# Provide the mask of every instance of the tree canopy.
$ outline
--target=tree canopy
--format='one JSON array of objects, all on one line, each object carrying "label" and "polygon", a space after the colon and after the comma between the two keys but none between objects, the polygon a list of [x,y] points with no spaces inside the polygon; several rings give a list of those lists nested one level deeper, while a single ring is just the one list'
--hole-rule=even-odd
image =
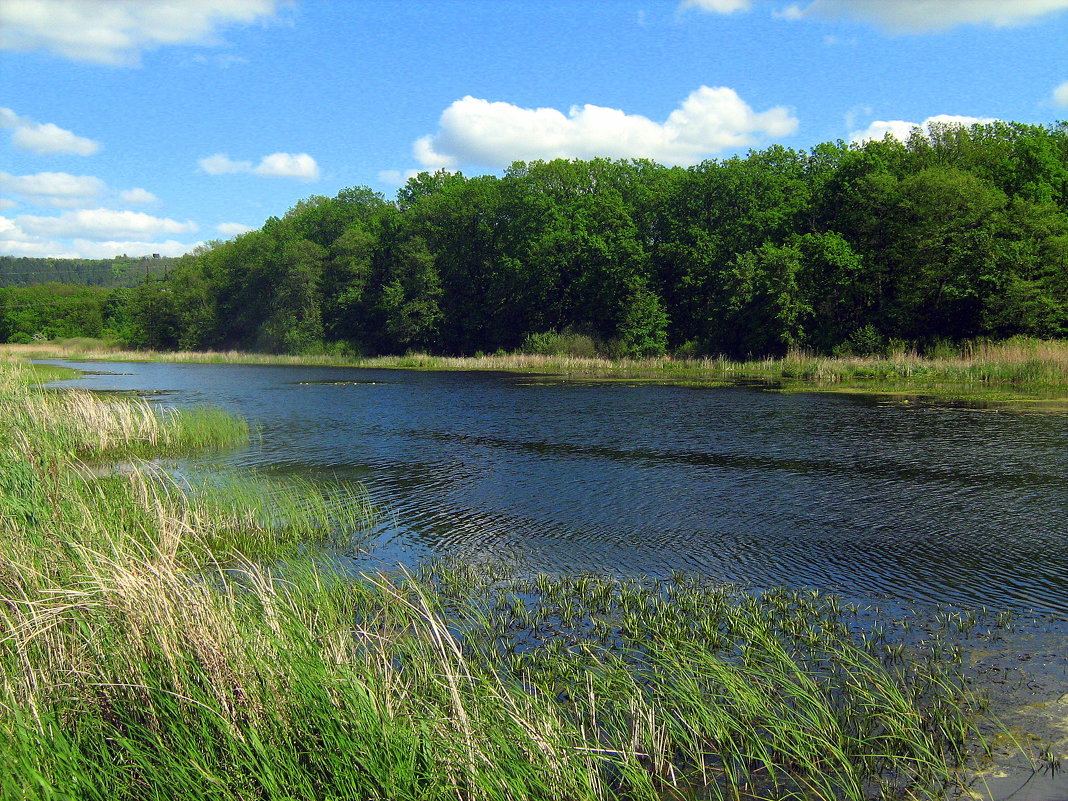
[{"label": "tree canopy", "polygon": [[129,290],[124,330],[129,343],[140,347],[239,348],[293,353],[338,348],[363,353],[396,353],[414,349],[455,354],[509,350],[551,331],[585,336],[611,355],[655,355],[671,349],[738,356],[779,354],[795,346],[826,352],[897,340],[918,344],[977,337],[1068,336],[1068,125],[997,124],[934,127],[930,134],[849,145],[838,141],[799,151],[776,146],[740,157],[669,168],[644,160],[560,160],[516,163],[500,177],[441,172],[414,176],[391,201],[365,187],[347,188],[334,197],[312,196],[256,230],[172,262],[167,273]]}]

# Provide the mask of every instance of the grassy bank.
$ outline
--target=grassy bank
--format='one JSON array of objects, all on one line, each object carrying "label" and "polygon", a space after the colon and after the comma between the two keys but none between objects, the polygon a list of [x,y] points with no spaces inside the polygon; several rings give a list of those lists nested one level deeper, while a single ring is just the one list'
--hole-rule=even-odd
[{"label": "grassy bank", "polygon": [[520,578],[482,568],[439,563],[417,575],[345,577],[329,567],[329,542],[358,538],[370,513],[357,493],[259,480],[181,487],[147,463],[134,472],[105,469],[113,459],[238,442],[247,434],[241,423],[218,413],[161,413],[140,402],[30,389],[25,365],[0,361],[0,797],[7,799],[568,799],[805,799],[940,798],[969,752],[976,701],[955,668],[958,659],[937,635],[894,646],[879,631],[861,631],[834,597],[807,592],[746,593],[684,577],[657,586],[590,576]]},{"label": "grassy bank", "polygon": [[3,351],[31,358],[56,358],[115,361],[343,366],[437,370],[492,370],[536,374],[569,380],[704,384],[758,382],[784,390],[918,394],[964,400],[996,402],[1040,402],[1062,406],[1068,405],[1068,341],[1016,339],[998,343],[978,342],[957,347],[943,346],[924,356],[909,350],[876,357],[822,357],[795,351],[779,359],[733,361],[725,358],[613,360],[603,358],[519,353],[468,357],[448,357],[417,354],[363,358],[323,355],[292,356],[236,352],[166,352],[117,350],[90,339],[32,345],[2,345]]}]

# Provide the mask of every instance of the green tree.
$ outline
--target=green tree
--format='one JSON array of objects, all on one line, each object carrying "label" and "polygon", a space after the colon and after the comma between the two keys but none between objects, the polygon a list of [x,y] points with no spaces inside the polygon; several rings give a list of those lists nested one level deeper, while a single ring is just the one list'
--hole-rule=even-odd
[{"label": "green tree", "polygon": [[629,295],[618,329],[619,353],[624,357],[637,358],[661,356],[666,352],[667,340],[668,316],[659,297],[645,286],[637,286]]}]

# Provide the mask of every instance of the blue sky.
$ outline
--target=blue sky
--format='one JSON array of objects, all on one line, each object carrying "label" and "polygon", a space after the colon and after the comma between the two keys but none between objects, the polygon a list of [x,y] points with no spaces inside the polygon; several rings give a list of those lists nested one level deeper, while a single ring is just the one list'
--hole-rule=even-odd
[{"label": "blue sky", "polygon": [[0,255],[111,257],[120,253],[177,255],[204,241],[231,237],[285,211],[301,198],[365,184],[391,197],[407,176],[423,169],[455,169],[469,175],[500,171],[513,160],[562,157],[642,157],[684,166],[774,144],[806,149],[823,141],[905,133],[933,118],[998,119],[1043,124],[1068,119],[1068,0],[305,0],[3,0],[0,9]]}]

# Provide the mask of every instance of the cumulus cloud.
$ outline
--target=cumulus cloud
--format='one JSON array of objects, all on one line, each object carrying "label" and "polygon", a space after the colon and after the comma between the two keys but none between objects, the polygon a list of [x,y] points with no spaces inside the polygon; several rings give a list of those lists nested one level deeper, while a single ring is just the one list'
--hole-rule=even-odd
[{"label": "cumulus cloud", "polygon": [[152,193],[142,188],[136,187],[120,192],[119,197],[122,202],[129,204],[135,204],[146,205],[158,203],[158,198]]},{"label": "cumulus cloud", "polygon": [[280,152],[264,156],[259,165],[252,169],[253,174],[272,177],[287,177],[305,181],[314,181],[318,179],[320,174],[319,168],[315,160],[306,153],[292,154]]},{"label": "cumulus cloud", "polygon": [[234,161],[225,154],[217,154],[197,160],[200,170],[210,175],[241,173],[249,173],[262,176],[294,178],[306,182],[317,180],[321,174],[316,160],[306,153],[293,154],[278,152],[263,157],[257,166],[250,161]]},{"label": "cumulus cloud", "polygon": [[216,230],[221,234],[228,237],[238,236],[254,229],[243,224],[232,222],[225,222],[217,225]]},{"label": "cumulus cloud", "polygon": [[741,11],[747,11],[751,8],[752,0],[683,0],[681,8],[697,8],[704,11],[722,14],[729,14]]},{"label": "cumulus cloud", "polygon": [[783,106],[756,113],[732,88],[703,86],[691,93],[662,123],[621,110],[593,105],[574,106],[565,114],[553,108],[532,109],[467,96],[451,104],[441,115],[438,133],[419,138],[413,145],[413,155],[427,169],[452,168],[462,163],[501,168],[517,160],[608,157],[613,158],[648,158],[667,164],[690,165],[726,149],[754,145],[761,136],[778,137],[795,133],[799,121]]},{"label": "cumulus cloud", "polygon": [[29,175],[16,176],[0,171],[0,188],[12,194],[21,196],[35,204],[68,207],[81,205],[103,194],[107,188],[103,181],[93,176],[77,176],[60,172],[45,172]]},{"label": "cumulus cloud", "polygon": [[805,7],[798,6],[792,17],[836,19],[844,17],[873,23],[886,30],[897,33],[923,33],[946,30],[960,25],[981,24],[1003,27],[1026,24],[1052,13],[1068,9],[1068,0],[942,0],[812,0]]},{"label": "cumulus cloud", "polygon": [[11,142],[17,148],[43,155],[71,154],[87,156],[92,155],[99,151],[101,146],[98,142],[75,134],[52,123],[38,123],[27,117],[21,116],[8,108],[0,108],[0,127],[12,129]]},{"label": "cumulus cloud", "polygon": [[1052,96],[1053,97],[1053,101],[1056,106],[1068,108],[1068,81],[1066,81],[1054,89]]},{"label": "cumulus cloud", "polygon": [[44,50],[69,59],[100,64],[133,66],[139,64],[141,52],[169,45],[212,45],[221,41],[217,31],[229,25],[247,24],[275,15],[278,0],[93,0],[5,0],[0,5],[0,49],[23,51]]},{"label": "cumulus cloud", "polygon": [[954,125],[966,127],[976,124],[989,124],[997,121],[996,118],[983,118],[967,116],[943,115],[929,117],[920,123],[899,120],[881,121],[874,121],[867,128],[850,132],[849,137],[851,142],[858,143],[874,140],[881,140],[889,133],[902,142],[906,142],[913,130],[919,128],[924,135],[929,135],[932,125]]},{"label": "cumulus cloud", "polygon": [[132,239],[140,237],[148,238],[165,234],[191,233],[197,231],[197,225],[190,221],[182,222],[168,218],[156,217],[142,212],[122,211],[103,208],[70,211],[54,216],[19,215],[14,221],[20,229],[31,235],[58,238],[79,237],[89,239]]}]

